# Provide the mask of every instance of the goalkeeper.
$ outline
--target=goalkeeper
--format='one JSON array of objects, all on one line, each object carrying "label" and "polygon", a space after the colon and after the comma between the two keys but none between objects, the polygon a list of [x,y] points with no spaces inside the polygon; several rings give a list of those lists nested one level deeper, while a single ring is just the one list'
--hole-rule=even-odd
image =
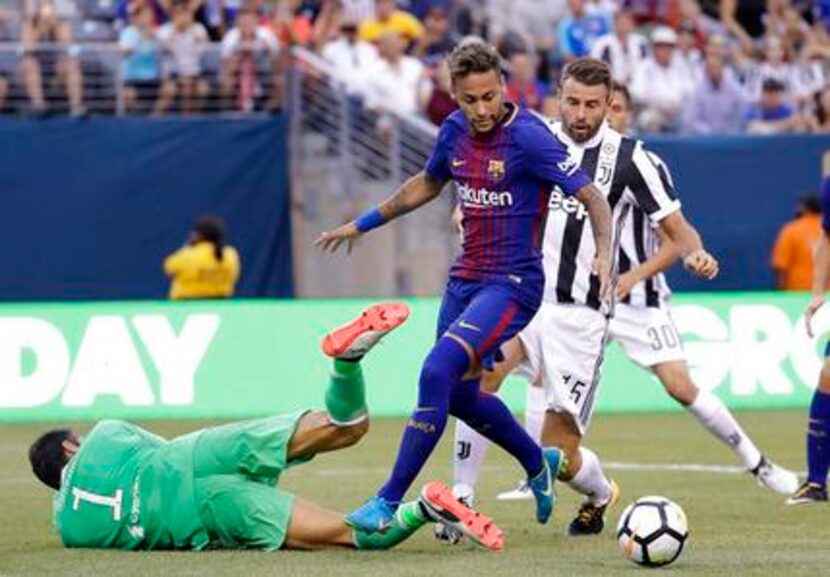
[{"label": "goalkeeper", "polygon": [[335,361],[325,400],[326,411],[305,411],[200,430],[169,441],[132,424],[114,420],[102,421],[84,438],[66,429],[49,431],[31,446],[29,456],[34,474],[54,491],[54,522],[64,546],[132,550],[199,550],[207,548],[244,548],[264,550],[345,547],[361,549],[386,549],[400,543],[428,522],[450,523],[487,548],[499,550],[503,545],[503,535],[491,521],[459,503],[445,486],[437,482],[427,483],[418,500],[401,506],[387,532],[367,534],[344,525],[343,516],[278,488],[279,477],[286,468],[308,461],[319,453],[337,450],[356,444],[368,431],[368,415],[359,360],[385,334],[401,325],[410,313],[405,305],[392,303],[370,306],[360,317],[326,335],[322,350]]}]

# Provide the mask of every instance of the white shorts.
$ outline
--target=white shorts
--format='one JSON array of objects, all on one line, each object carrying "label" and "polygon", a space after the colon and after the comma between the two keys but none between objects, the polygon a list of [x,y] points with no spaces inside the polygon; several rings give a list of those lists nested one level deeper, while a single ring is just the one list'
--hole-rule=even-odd
[{"label": "white shorts", "polygon": [[515,371],[533,384],[545,386],[547,409],[572,415],[583,435],[587,430],[593,410],[600,378],[600,373],[607,327],[607,321],[602,313],[583,305],[568,305],[543,302],[539,310],[527,327],[518,335],[523,345],[527,358]]},{"label": "white shorts", "polygon": [[668,306],[658,307],[635,307],[624,304],[618,304],[610,324],[610,338],[616,340],[630,359],[642,367],[647,369],[662,363],[674,361],[685,361],[686,359],[681,340],[670,313]]}]

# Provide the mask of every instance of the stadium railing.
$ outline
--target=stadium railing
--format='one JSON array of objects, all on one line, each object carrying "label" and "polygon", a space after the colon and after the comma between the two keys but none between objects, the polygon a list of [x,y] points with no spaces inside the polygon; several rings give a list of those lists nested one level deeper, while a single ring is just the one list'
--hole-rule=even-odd
[{"label": "stadium railing", "polygon": [[291,162],[296,289],[298,296],[352,296],[366,294],[396,296],[440,294],[448,267],[459,245],[450,224],[454,196],[445,193],[436,201],[404,217],[400,221],[371,233],[348,258],[331,258],[312,254],[311,244],[319,232],[352,218],[368,207],[384,199],[401,183],[422,169],[433,145],[438,128],[420,117],[403,115],[384,107],[369,110],[359,96],[349,91],[345,78],[317,55],[296,47],[292,53],[287,105],[291,111]]},{"label": "stadium railing", "polygon": [[[25,53],[32,53],[40,64],[43,88],[49,114],[61,114],[69,111],[68,94],[59,74],[58,62],[65,58],[75,59],[80,65],[83,91],[83,107],[90,113],[98,115],[150,114],[158,97],[158,87],[138,90],[135,108],[131,111],[125,110],[125,85],[123,74],[124,54],[116,42],[87,42],[70,44],[40,43],[25,49],[20,42],[0,42],[0,77],[8,84],[8,94],[0,109],[0,113],[11,115],[26,115],[32,113],[33,109],[22,78],[21,65]],[[220,93],[220,85],[222,61],[220,43],[208,43],[200,51],[201,78],[209,85],[209,92],[198,112],[202,114],[238,114],[234,102],[223,104]],[[256,68],[258,91],[257,109],[262,112],[272,80],[267,61],[258,60]],[[178,110],[175,103],[168,114],[175,114]]]}]

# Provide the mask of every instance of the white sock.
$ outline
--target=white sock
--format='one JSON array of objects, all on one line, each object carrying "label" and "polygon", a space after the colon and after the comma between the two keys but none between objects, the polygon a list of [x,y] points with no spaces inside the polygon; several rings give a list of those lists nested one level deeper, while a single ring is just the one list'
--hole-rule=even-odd
[{"label": "white sock", "polygon": [[567,481],[568,485],[577,492],[586,496],[589,502],[598,505],[605,504],[611,497],[612,491],[610,482],[604,474],[599,460],[596,454],[586,447],[580,447],[579,451],[582,457],[582,465],[573,478]]},{"label": "white sock", "polygon": [[544,387],[528,386],[526,394],[525,423],[525,428],[531,438],[535,441],[540,444],[542,429],[544,422],[546,410],[546,392]]},{"label": "white sock", "polygon": [[456,420],[455,438],[453,458],[454,472],[454,481],[453,494],[458,498],[468,498],[472,502],[476,486],[485,457],[489,441],[461,420]]},{"label": "white sock", "polygon": [[753,469],[760,463],[761,453],[745,433],[727,408],[718,397],[708,391],[700,390],[694,402],[688,406],[688,410],[698,421],[702,426],[730,447],[739,457],[747,469]]}]

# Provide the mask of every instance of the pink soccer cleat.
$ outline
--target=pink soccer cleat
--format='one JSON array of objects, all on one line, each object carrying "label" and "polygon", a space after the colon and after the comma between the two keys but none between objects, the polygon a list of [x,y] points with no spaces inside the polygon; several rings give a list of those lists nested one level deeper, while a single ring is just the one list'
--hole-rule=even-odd
[{"label": "pink soccer cleat", "polygon": [[454,497],[451,490],[443,484],[437,481],[432,481],[423,487],[420,498],[420,502],[429,515],[436,521],[457,529],[479,545],[493,551],[501,551],[504,547],[504,534],[491,519],[468,507]]},{"label": "pink soccer cleat", "polygon": [[371,306],[363,311],[361,315],[348,323],[330,331],[322,340],[322,351],[329,357],[346,360],[357,360],[367,353],[384,335],[403,324],[411,312],[405,303],[382,303]]}]

